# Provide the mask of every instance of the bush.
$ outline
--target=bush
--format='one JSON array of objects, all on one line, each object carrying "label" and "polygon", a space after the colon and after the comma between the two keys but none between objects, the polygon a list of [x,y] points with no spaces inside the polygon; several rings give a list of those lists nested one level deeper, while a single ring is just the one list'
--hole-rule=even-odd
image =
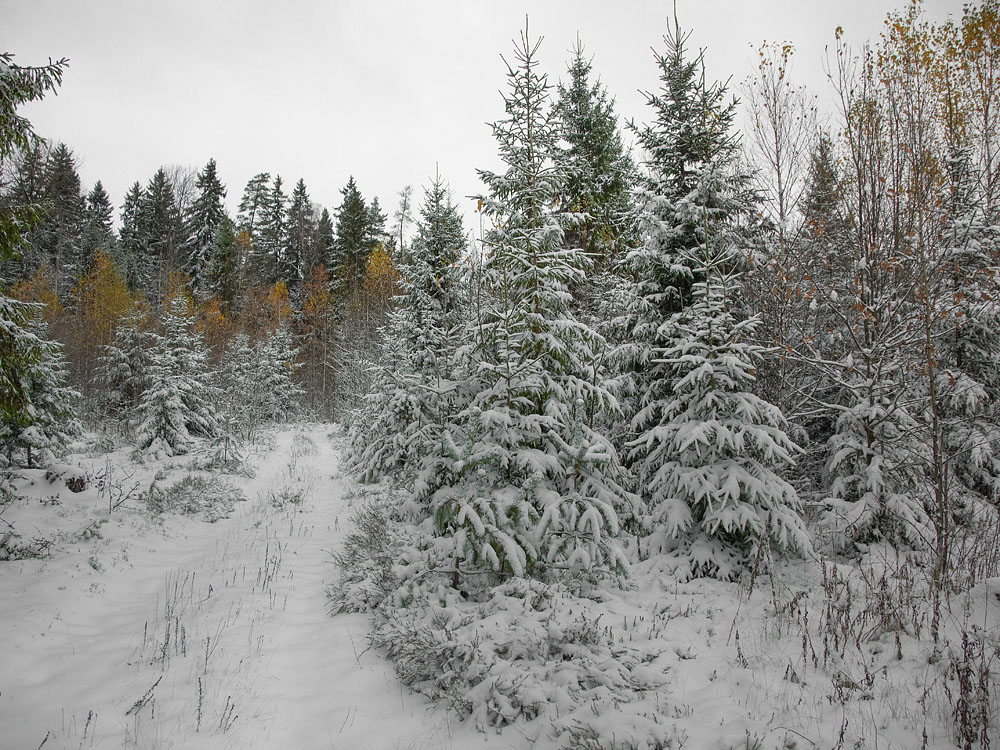
[{"label": "bush", "polygon": [[523,579],[513,579],[493,589],[491,597],[482,603],[468,603],[457,591],[442,585],[411,585],[385,601],[376,613],[376,626],[370,640],[392,660],[400,681],[432,699],[443,700],[482,729],[541,719],[558,733],[581,732],[612,741],[595,720],[607,709],[618,716],[612,728],[620,743],[627,737],[638,747],[670,747],[673,730],[660,722],[655,693],[666,685],[666,674],[649,666],[660,652],[616,642],[610,630],[593,613],[594,602],[572,595],[565,587]]},{"label": "bush", "polygon": [[350,519],[351,529],[344,541],[342,551],[333,557],[339,571],[339,580],[328,588],[332,611],[336,613],[371,611],[380,605],[400,584],[393,570],[395,560],[399,558],[402,546],[398,525],[390,523],[390,499],[384,494],[373,497],[369,494],[355,510]]},{"label": "bush", "polygon": [[169,487],[162,489],[153,484],[145,496],[147,507],[154,514],[169,512],[190,515],[201,515],[207,522],[214,522],[222,518],[227,518],[233,510],[236,502],[247,500],[240,489],[216,477],[204,477],[196,475],[188,475]]}]

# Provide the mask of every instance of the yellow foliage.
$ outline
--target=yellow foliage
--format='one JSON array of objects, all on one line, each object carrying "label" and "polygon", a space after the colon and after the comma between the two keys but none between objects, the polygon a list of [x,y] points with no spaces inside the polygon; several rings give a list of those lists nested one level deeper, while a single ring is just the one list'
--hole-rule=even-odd
[{"label": "yellow foliage", "polygon": [[72,293],[76,309],[77,325],[82,337],[92,346],[102,346],[111,342],[118,320],[132,307],[133,302],[124,279],[119,275],[111,259],[101,251],[96,251],[90,268],[86,274],[80,278]]},{"label": "yellow foliage", "polygon": [[10,291],[10,296],[24,302],[40,303],[45,305],[41,314],[44,321],[49,324],[62,315],[65,310],[60,303],[54,290],[50,276],[51,269],[43,263],[28,280],[21,280],[14,284]]},{"label": "yellow foliage", "polygon": [[400,276],[392,261],[391,256],[380,243],[371,253],[367,261],[363,289],[366,297],[373,303],[386,303],[396,294],[397,286]]},{"label": "yellow foliage", "polygon": [[267,302],[270,309],[270,317],[276,326],[280,326],[287,322],[291,318],[293,311],[287,286],[283,280],[278,280],[271,289],[267,297]]},{"label": "yellow foliage", "polygon": [[196,328],[207,345],[213,350],[217,350],[234,333],[234,324],[226,314],[222,305],[217,298],[212,297],[201,306],[198,312],[198,319]]}]

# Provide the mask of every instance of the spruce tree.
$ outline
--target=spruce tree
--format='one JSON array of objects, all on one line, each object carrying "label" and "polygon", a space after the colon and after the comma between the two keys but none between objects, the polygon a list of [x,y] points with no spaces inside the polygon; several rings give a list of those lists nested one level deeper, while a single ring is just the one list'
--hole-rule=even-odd
[{"label": "spruce tree", "polygon": [[371,388],[351,429],[353,463],[364,478],[371,479],[397,474],[412,482],[416,498],[426,504],[433,493],[453,479],[457,427],[454,417],[468,404],[461,384],[454,378],[455,356],[464,326],[458,262],[467,250],[461,216],[439,176],[426,191],[415,238],[400,257],[401,289],[387,327],[382,354]]},{"label": "spruce tree", "polygon": [[95,252],[99,250],[109,255],[113,255],[115,248],[115,239],[113,225],[113,208],[110,197],[105,190],[102,184],[99,180],[86,197],[85,223],[82,241],[81,268],[86,269],[91,266]]},{"label": "spruce tree", "polygon": [[614,109],[614,102],[599,81],[591,82],[592,62],[584,56],[584,48],[578,40],[573,50],[573,57],[568,67],[569,79],[567,85],[559,84],[556,106],[561,126],[562,145],[560,159],[568,175],[558,201],[563,210],[581,215],[579,223],[567,232],[567,243],[581,246],[592,260],[596,269],[606,269],[635,243],[631,193],[638,175],[635,167],[623,144]]},{"label": "spruce tree", "polygon": [[628,444],[627,462],[634,471],[644,502],[655,505],[659,502],[649,483],[670,456],[656,449],[656,439],[674,397],[676,373],[662,358],[662,352],[675,346],[676,331],[665,323],[692,303],[695,284],[703,280],[704,266],[696,260],[701,247],[747,248],[738,220],[753,209],[746,196],[747,177],[735,167],[736,144],[729,132],[735,105],[726,102],[725,87],[705,85],[702,57],[687,60],[684,35],[675,18],[674,27],[665,37],[666,53],[654,53],[660,72],[661,89],[646,96],[655,116],[650,124],[633,128],[645,154],[645,180],[637,195],[640,203],[639,222],[641,245],[627,254],[623,265],[636,284],[623,323],[628,335],[615,357],[624,374],[621,387],[629,431],[634,439]]},{"label": "spruce tree", "polygon": [[341,192],[344,199],[336,211],[336,232],[331,256],[327,265],[331,270],[335,292],[343,298],[360,290],[363,283],[367,261],[372,249],[371,213],[352,176]]},{"label": "spruce tree", "polygon": [[724,240],[690,252],[686,260],[701,279],[692,285],[692,303],[665,322],[669,344],[656,355],[672,382],[670,394],[657,408],[657,420],[629,445],[643,457],[636,470],[648,506],[644,524],[651,533],[642,541],[646,552],[672,555],[677,561],[677,574],[684,579],[704,575],[732,578],[757,558],[762,544],[779,551],[808,552],[811,543],[799,514],[802,507],[794,488],[776,472],[791,467],[797,448],[784,432],[785,422],[779,409],[753,393],[754,373],[768,352],[751,340],[759,319],[737,320],[738,274],[732,270],[739,262]]},{"label": "spruce tree", "polygon": [[22,337],[23,344],[34,348],[33,354],[19,374],[18,388],[25,398],[24,410],[12,418],[5,416],[0,422],[0,449],[5,454],[8,465],[21,466],[29,468],[47,466],[53,463],[72,438],[80,434],[81,428],[77,415],[76,407],[81,395],[67,385],[68,376],[61,344],[49,339],[45,324],[38,314],[28,321]]},{"label": "spruce tree", "polygon": [[258,230],[253,246],[253,256],[251,260],[253,275],[258,283],[268,286],[272,285],[280,279],[282,258],[287,236],[287,197],[284,192],[282,177],[276,175],[266,196],[266,200],[260,208]]},{"label": "spruce tree", "polygon": [[247,231],[255,241],[260,230],[260,223],[264,208],[268,201],[268,196],[271,177],[269,173],[259,173],[249,180],[244,190],[238,209],[237,229]]},{"label": "spruce tree", "polygon": [[182,254],[185,259],[184,271],[189,277],[192,287],[196,294],[204,294],[208,285],[206,277],[214,254],[218,229],[225,215],[223,201],[226,195],[226,191],[217,174],[217,166],[214,159],[210,159],[196,179],[197,196],[190,206],[184,218],[184,232],[186,236],[181,249]]},{"label": "spruce tree", "polygon": [[178,269],[182,227],[181,216],[177,206],[172,186],[164,168],[159,168],[150,181],[140,197],[138,222],[139,232],[139,249],[148,268],[142,289],[150,298],[158,300],[163,292],[168,271]]},{"label": "spruce tree", "polygon": [[68,291],[78,274],[85,270],[83,263],[83,237],[86,224],[86,205],[77,168],[77,159],[65,144],[60,143],[49,153],[45,170],[46,189],[45,194],[46,218],[38,228],[36,241],[42,254],[49,262],[54,272],[55,291],[60,296]]},{"label": "spruce tree", "polygon": [[143,251],[143,237],[141,223],[141,207],[144,199],[143,190],[139,182],[135,182],[126,193],[120,212],[121,228],[118,246],[117,263],[129,287],[134,290],[149,288],[152,271],[149,259]]},{"label": "spruce tree", "polygon": [[469,367],[476,391],[464,415],[466,434],[457,485],[437,492],[434,500],[437,531],[454,539],[456,557],[499,574],[549,576],[565,569],[591,575],[623,571],[625,562],[618,542],[619,509],[627,496],[616,452],[608,440],[591,427],[593,415],[613,408],[614,400],[602,384],[595,382],[593,364],[601,341],[593,330],[576,320],[570,310],[569,286],[582,280],[588,260],[580,250],[566,248],[561,216],[552,210],[566,177],[558,168],[557,131],[546,78],[538,73],[538,42],[530,42],[526,29],[515,48],[516,66],[508,65],[507,117],[492,126],[506,170],[502,173],[479,172],[489,191],[481,203],[493,227],[484,238],[488,254],[484,283],[493,295],[475,332],[478,344]]},{"label": "spruce tree", "polygon": [[231,311],[236,304],[239,291],[240,251],[234,225],[231,219],[224,215],[219,223],[215,234],[210,265],[207,274],[208,290]]},{"label": "spruce tree", "polygon": [[118,322],[113,342],[105,347],[99,362],[95,379],[99,395],[98,406],[102,418],[116,425],[117,430],[125,437],[132,439],[136,425],[136,415],[141,407],[143,394],[147,393],[153,346],[156,339],[147,329],[146,316],[143,310],[136,306],[129,310]]},{"label": "spruce tree", "polygon": [[215,436],[219,428],[213,403],[215,388],[207,364],[208,352],[194,328],[190,300],[180,293],[176,293],[168,301],[163,316],[164,333],[157,338],[148,370],[148,385],[141,398],[140,421],[137,432],[137,448],[153,455],[171,456],[188,452],[195,438]]},{"label": "spruce tree", "polygon": [[308,270],[307,274],[322,264],[326,269],[334,251],[335,233],[333,220],[328,209],[323,208],[318,219],[315,224],[311,241]]},{"label": "spruce tree", "polygon": [[293,298],[297,298],[302,286],[302,282],[308,270],[307,265],[311,255],[311,243],[314,233],[313,210],[304,180],[299,179],[292,193],[287,212],[286,221],[287,230],[284,248],[281,257],[280,277],[284,280]]}]

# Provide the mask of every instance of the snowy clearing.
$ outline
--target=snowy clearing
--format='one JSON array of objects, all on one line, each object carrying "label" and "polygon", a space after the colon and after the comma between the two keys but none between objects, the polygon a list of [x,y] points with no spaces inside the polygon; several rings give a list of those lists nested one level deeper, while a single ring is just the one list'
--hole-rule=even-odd
[{"label": "snowy clearing", "polygon": [[[553,718],[570,707],[553,705],[499,732],[428,701],[401,684],[389,662],[369,647],[368,614],[330,615],[326,589],[337,576],[330,559],[347,531],[357,486],[340,472],[340,437],[330,425],[310,425],[280,430],[250,460],[256,476],[219,475],[245,495],[227,518],[207,523],[203,515],[151,514],[128,489],[169,486],[188,474],[193,458],[134,466],[124,453],[70,457],[59,476],[21,471],[20,498],[1,517],[21,535],[21,545],[52,543],[38,558],[4,561],[0,578],[0,632],[5,648],[0,684],[0,723],[4,748],[466,748],[589,747],[631,747],[643,727],[659,727],[667,747],[710,748],[956,747],[955,706],[962,664],[992,666],[1000,623],[1000,579],[990,579],[950,603],[943,646],[935,656],[927,637],[929,607],[914,598],[913,568],[886,558],[887,577],[868,586],[852,566],[821,566],[803,562],[782,564],[769,576],[759,577],[748,600],[746,584],[702,579],[679,585],[651,563],[635,567],[631,590],[604,592],[595,600],[565,599],[572,617],[546,622],[542,640],[557,641],[573,622],[597,622],[613,652],[640,654],[647,674],[659,675],[634,705],[592,702],[585,730],[571,738]],[[499,651],[503,634],[524,645],[534,643],[532,612],[510,606],[470,625]],[[532,680],[562,668],[547,662],[523,670]],[[956,640],[960,628],[979,635],[979,647]],[[850,602],[864,590],[882,592],[880,601]],[[82,475],[89,485],[77,494],[65,485]],[[999,705],[993,684],[990,706]]]},{"label": "snowy clearing", "polygon": [[[256,478],[225,477],[246,493],[230,517],[211,524],[197,517],[168,514],[154,521],[133,502],[112,512],[94,484],[79,495],[35,472],[33,485],[19,487],[24,498],[2,516],[24,535],[57,539],[46,558],[0,562],[0,636],[4,644],[4,667],[0,675],[0,724],[4,748],[294,748],[465,748],[483,741],[472,729],[456,728],[454,719],[400,686],[389,665],[367,650],[367,615],[329,617],[324,589],[331,575],[330,556],[349,512],[327,425],[277,433],[272,447],[253,457]],[[186,473],[184,463],[139,466],[133,479],[147,488],[157,470],[166,471],[166,484]],[[284,488],[302,492],[302,503],[276,507],[272,500]],[[106,467],[105,456],[79,460],[91,478]],[[130,467],[127,456],[114,454],[111,464]]]}]

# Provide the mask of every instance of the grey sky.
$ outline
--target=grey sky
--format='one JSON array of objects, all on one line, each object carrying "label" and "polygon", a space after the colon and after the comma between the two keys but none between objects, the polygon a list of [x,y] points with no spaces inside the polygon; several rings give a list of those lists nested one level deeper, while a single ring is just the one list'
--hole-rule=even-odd
[{"label": "grey sky", "polygon": [[[233,211],[248,178],[260,171],[282,174],[288,191],[301,176],[313,200],[332,209],[340,204],[340,189],[352,173],[366,198],[376,194],[391,217],[401,187],[412,183],[419,197],[437,163],[459,199],[480,189],[475,168],[496,168],[496,149],[487,123],[503,117],[504,68],[499,54],[508,55],[528,13],[532,36],[542,35],[541,61],[553,84],[562,75],[577,33],[594,59],[594,69],[618,103],[619,115],[641,121],[647,116],[640,90],[655,90],[658,74],[649,48],[661,49],[671,2],[548,1],[539,3],[468,0],[457,2],[308,2],[304,0],[0,0],[0,46],[24,66],[64,56],[71,60],[60,94],[23,109],[41,135],[66,142],[77,154],[86,187],[101,179],[118,209],[124,192],[135,181],[145,184],[159,166],[177,164],[198,169],[214,156]],[[838,3],[807,0],[677,0],[681,26],[692,30],[691,47],[707,47],[708,74],[739,85],[754,65],[751,43],[789,40],[797,46],[794,76],[824,98],[830,96],[822,68],[824,46],[832,43],[835,26],[843,26],[852,44],[879,35],[886,12],[903,6],[905,0],[846,0]],[[960,0],[927,0],[925,7],[933,20],[961,11]]]}]

